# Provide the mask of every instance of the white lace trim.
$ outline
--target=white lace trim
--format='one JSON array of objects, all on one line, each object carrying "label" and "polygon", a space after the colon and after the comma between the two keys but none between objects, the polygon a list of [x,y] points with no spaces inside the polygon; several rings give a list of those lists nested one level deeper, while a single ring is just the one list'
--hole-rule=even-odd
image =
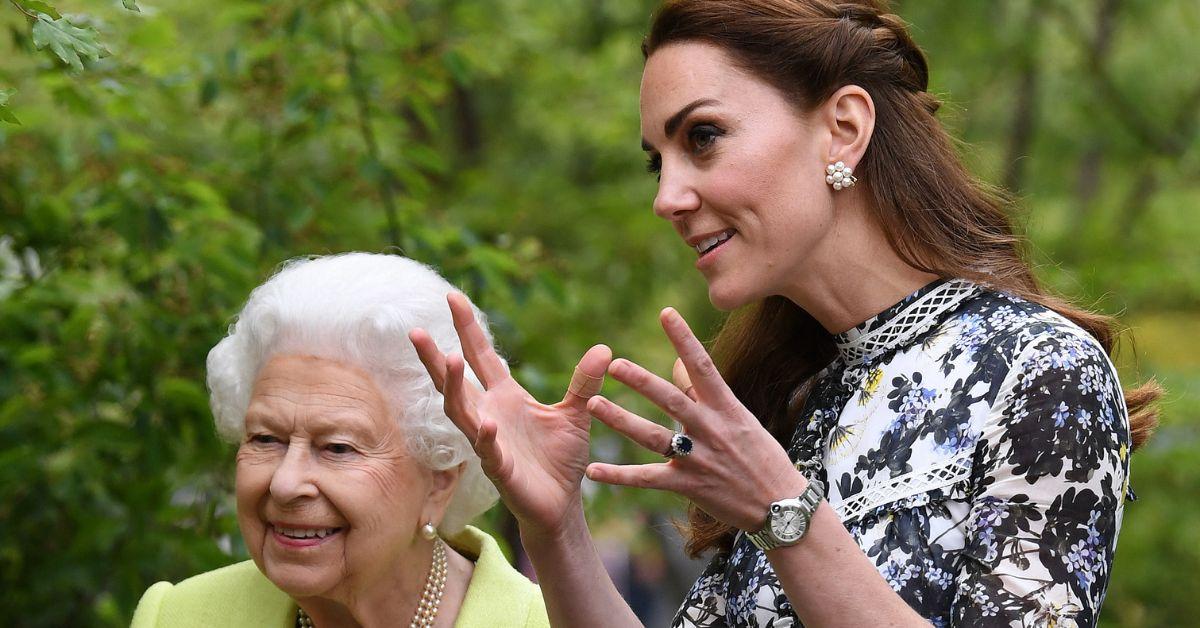
[{"label": "white lace trim", "polygon": [[862,491],[833,506],[843,523],[847,523],[880,506],[886,504],[933,490],[946,487],[970,477],[972,466],[973,449],[966,449],[949,459],[940,461],[932,466],[910,472],[885,481],[871,484]]},{"label": "white lace trim", "polygon": [[860,334],[855,328],[841,335],[845,340],[836,344],[847,365],[856,365],[870,357],[895,346],[925,331],[937,320],[939,315],[954,307],[979,290],[977,284],[961,279],[945,282],[909,304],[889,321],[879,328]]}]

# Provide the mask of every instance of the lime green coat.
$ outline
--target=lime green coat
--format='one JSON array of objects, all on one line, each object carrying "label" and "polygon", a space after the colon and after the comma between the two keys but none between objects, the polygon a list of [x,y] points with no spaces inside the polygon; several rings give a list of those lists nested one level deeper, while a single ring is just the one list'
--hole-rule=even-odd
[{"label": "lime green coat", "polygon": [[[277,588],[259,571],[252,561],[246,561],[186,579],[176,585],[161,581],[150,587],[140,600],[133,619],[132,628],[210,628],[214,626],[229,628],[291,628],[295,626],[297,605],[288,595]],[[549,628],[540,589],[509,565],[493,538],[470,526],[448,542],[468,558],[476,557],[472,578],[455,624],[456,628]]]}]

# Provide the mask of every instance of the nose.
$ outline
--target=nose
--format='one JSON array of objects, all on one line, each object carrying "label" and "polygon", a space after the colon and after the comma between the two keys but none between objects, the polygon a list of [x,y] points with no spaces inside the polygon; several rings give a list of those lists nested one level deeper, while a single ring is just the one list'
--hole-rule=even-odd
[{"label": "nose", "polygon": [[696,191],[692,181],[682,172],[674,172],[670,173],[664,168],[661,174],[657,193],[653,205],[654,213],[662,218],[673,222],[681,219],[700,208],[700,196]]},{"label": "nose", "polygon": [[307,497],[315,497],[319,492],[313,481],[313,473],[311,455],[307,445],[293,443],[288,446],[287,452],[272,476],[270,490],[272,497],[280,502],[285,503]]}]

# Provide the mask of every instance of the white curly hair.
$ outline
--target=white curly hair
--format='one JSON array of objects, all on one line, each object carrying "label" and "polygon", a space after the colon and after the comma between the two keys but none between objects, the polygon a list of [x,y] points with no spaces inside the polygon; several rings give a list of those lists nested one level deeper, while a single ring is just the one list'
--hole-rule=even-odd
[{"label": "white curly hair", "polygon": [[[469,442],[444,413],[442,396],[436,390],[407,336],[416,326],[425,329],[443,352],[462,352],[445,297],[456,289],[430,267],[401,256],[359,253],[289,260],[266,282],[254,289],[226,336],[207,355],[207,382],[217,431],[226,441],[239,442],[244,436],[244,421],[253,385],[260,369],[275,355],[298,354],[333,359],[362,368],[372,377],[404,431],[412,456],[432,470],[445,470],[466,461],[467,465],[438,530],[451,536],[493,505],[499,495],[485,475]],[[491,340],[484,314],[472,304],[477,321]],[[478,384],[478,378],[467,368],[465,377]]]}]

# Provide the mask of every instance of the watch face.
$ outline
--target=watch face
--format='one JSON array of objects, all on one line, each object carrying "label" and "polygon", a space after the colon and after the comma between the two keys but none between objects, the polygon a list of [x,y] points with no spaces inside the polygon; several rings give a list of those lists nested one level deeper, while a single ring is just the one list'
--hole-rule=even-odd
[{"label": "watch face", "polygon": [[808,523],[807,519],[797,506],[784,506],[771,519],[771,531],[776,538],[785,543],[794,541],[803,536]]}]

